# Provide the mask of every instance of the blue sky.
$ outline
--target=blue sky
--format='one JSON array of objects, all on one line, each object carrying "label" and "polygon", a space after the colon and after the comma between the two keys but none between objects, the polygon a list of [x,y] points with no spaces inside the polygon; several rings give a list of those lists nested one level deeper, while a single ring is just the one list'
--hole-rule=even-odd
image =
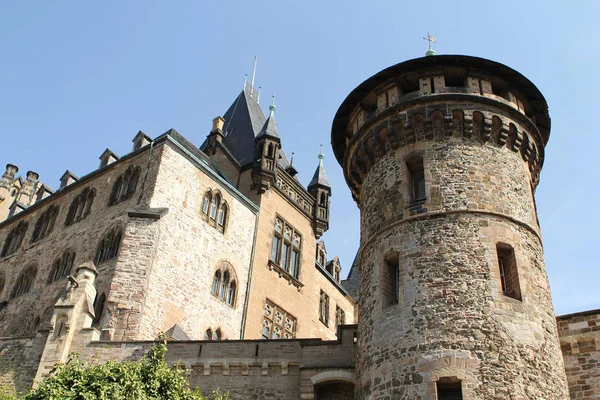
[{"label": "blue sky", "polygon": [[468,54],[499,61],[523,73],[539,87],[550,105],[552,131],[541,181],[536,194],[545,247],[545,258],[557,314],[600,308],[600,270],[595,252],[600,218],[594,208],[600,200],[600,191],[596,182],[600,164],[596,154],[600,141],[598,133],[600,81],[597,76],[600,55],[595,51],[600,3],[595,1],[562,2],[556,1],[440,1],[420,2],[394,1],[163,1],[96,1],[4,1],[0,6],[0,164],[16,163],[23,174],[30,169],[40,173],[43,181],[55,188],[66,168],[81,176],[98,167],[98,158],[107,146],[120,155],[130,152],[132,138],[140,128],[152,138],[173,127],[199,146],[210,129],[212,117],[223,114],[242,88],[244,75],[252,72],[253,56],[259,56],[256,86],[262,86],[262,105],[266,112],[272,94],[276,94],[278,127],[286,153],[295,152],[300,180],[307,185],[316,167],[320,142],[325,145],[325,164],[333,189],[331,227],[325,238],[329,256],[338,254],[347,273],[359,243],[359,215],[329,146],[331,122],[338,107],[352,88],[383,68],[424,54],[428,45],[421,39],[429,31],[439,39],[435,48],[439,54]]}]

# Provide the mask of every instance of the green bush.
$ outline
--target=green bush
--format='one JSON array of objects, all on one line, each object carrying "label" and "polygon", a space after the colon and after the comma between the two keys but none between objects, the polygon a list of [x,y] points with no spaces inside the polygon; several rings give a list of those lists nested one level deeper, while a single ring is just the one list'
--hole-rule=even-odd
[{"label": "green bush", "polygon": [[[127,361],[123,362],[109,361],[103,364],[95,366],[84,364],[75,353],[71,355],[66,363],[59,363],[52,370],[50,376],[43,380],[38,387],[19,399],[24,400],[93,400],[97,399],[116,400],[222,400],[229,399],[229,395],[214,391],[211,396],[205,397],[198,387],[193,391],[189,389],[187,380],[178,368],[169,368],[165,362],[166,342],[162,341],[152,346],[147,356],[138,362]],[[11,400],[16,398],[9,396],[0,395],[0,400]]]}]

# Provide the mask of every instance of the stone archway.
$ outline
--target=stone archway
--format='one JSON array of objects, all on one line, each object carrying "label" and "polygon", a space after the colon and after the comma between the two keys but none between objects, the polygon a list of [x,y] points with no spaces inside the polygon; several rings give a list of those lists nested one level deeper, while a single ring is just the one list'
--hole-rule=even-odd
[{"label": "stone archway", "polygon": [[354,384],[349,382],[341,381],[328,381],[315,386],[314,391],[314,400],[354,400]]},{"label": "stone archway", "polygon": [[314,375],[311,379],[313,386],[315,400],[353,400],[356,377],[354,372],[334,370],[335,371],[327,371]]}]

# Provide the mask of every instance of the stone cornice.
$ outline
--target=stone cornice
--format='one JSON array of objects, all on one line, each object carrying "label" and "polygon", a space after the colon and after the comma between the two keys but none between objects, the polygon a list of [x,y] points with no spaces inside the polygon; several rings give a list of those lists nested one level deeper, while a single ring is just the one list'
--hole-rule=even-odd
[{"label": "stone cornice", "polygon": [[[371,168],[386,154],[399,148],[417,143],[456,139],[465,139],[472,140],[474,144],[506,147],[515,153],[519,153],[528,166],[531,173],[533,187],[537,186],[544,156],[544,146],[538,131],[533,124],[521,119],[511,119],[519,113],[505,113],[496,107],[487,107],[481,104],[464,103],[452,101],[447,103],[439,102],[432,104],[414,103],[410,109],[404,109],[400,114],[399,109],[391,106],[391,111],[382,112],[368,119],[354,136],[348,142],[343,159],[344,176],[351,190],[354,200],[360,203],[361,184]],[[473,116],[478,111],[483,119],[475,121]],[[460,119],[456,119],[452,116],[457,111],[460,115]],[[528,126],[523,127],[520,122],[526,122]],[[438,119],[431,117],[437,112]],[[529,132],[527,128],[535,130]]]}]

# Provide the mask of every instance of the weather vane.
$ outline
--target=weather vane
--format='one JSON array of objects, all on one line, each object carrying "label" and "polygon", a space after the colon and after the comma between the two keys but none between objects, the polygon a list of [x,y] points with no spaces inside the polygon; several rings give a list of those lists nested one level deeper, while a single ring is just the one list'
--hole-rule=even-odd
[{"label": "weather vane", "polygon": [[432,48],[432,43],[436,43],[436,39],[435,37],[430,35],[429,30],[427,36],[423,38],[425,40],[429,42],[429,47],[427,53],[426,51],[426,56],[436,55],[435,49],[434,51]]}]

